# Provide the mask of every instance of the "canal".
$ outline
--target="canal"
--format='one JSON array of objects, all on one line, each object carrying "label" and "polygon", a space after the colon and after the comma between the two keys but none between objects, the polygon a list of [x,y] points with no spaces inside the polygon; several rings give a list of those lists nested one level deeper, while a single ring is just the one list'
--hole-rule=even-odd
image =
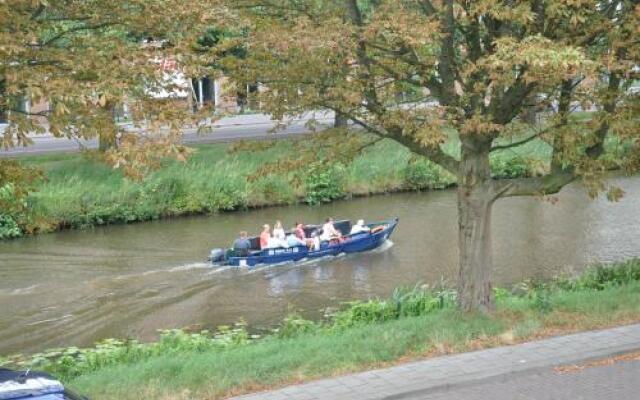
[{"label": "canal", "polygon": [[[308,317],[320,317],[327,307],[334,307],[347,300],[389,295],[395,287],[420,283],[454,285],[457,272],[457,238],[455,190],[425,193],[405,193],[343,201],[317,207],[295,206],[162,221],[132,225],[104,227],[83,231],[69,231],[0,243],[0,354],[25,353],[58,346],[85,346],[105,337],[125,337],[153,340],[160,328],[189,327],[210,328],[244,319],[252,328],[268,328],[289,312],[300,309]],[[507,285],[532,277],[546,278],[561,273],[576,274],[589,264],[619,260],[640,255],[640,177],[613,179],[627,192],[621,202],[610,203],[604,199],[590,200],[578,184],[564,189],[554,202],[533,198],[504,199],[497,202],[493,216],[495,284]],[[378,220],[398,216],[400,223],[389,244],[373,252],[302,264],[251,269],[211,268],[204,260],[211,248],[229,245],[240,229],[257,234],[261,225],[280,219],[289,227],[296,219],[313,224],[327,217]]]}]

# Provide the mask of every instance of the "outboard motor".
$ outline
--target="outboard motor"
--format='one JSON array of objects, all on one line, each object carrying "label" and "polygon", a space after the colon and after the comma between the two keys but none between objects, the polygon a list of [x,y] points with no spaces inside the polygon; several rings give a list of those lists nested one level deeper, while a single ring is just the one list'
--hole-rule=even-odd
[{"label": "outboard motor", "polygon": [[226,253],[224,249],[217,248],[212,250],[209,257],[209,259],[212,263],[216,263],[223,262],[225,259],[225,253]]}]

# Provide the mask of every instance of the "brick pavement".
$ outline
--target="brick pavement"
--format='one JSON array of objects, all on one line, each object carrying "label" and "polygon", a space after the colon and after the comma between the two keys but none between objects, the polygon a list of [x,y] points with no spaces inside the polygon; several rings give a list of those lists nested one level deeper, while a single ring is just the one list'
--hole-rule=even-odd
[{"label": "brick pavement", "polygon": [[[470,399],[492,398],[487,392],[494,390],[498,399],[544,399],[548,398],[595,399],[600,397],[565,396],[558,392],[557,396],[551,393],[549,398],[535,391],[553,387],[570,391],[571,387],[588,381],[592,374],[600,377],[602,382],[612,382],[623,379],[630,384],[624,387],[631,393],[640,392],[640,371],[639,362],[589,369],[574,375],[551,375],[551,367],[582,362],[640,350],[640,324],[621,327],[563,336],[527,343],[424,360],[384,369],[370,371],[288,387],[279,390],[248,395],[235,398],[235,400],[379,400],[466,398]],[[606,397],[614,392],[586,385],[595,389],[585,389],[587,393],[602,395],[606,398],[630,398],[626,397]],[[636,385],[635,391],[628,386],[632,384]],[[517,387],[522,384],[522,395]],[[539,397],[526,397],[528,393]],[[504,391],[506,397],[497,394]],[[634,374],[637,379],[629,380]],[[574,382],[566,385],[562,382]],[[454,393],[460,394],[449,398]]]}]

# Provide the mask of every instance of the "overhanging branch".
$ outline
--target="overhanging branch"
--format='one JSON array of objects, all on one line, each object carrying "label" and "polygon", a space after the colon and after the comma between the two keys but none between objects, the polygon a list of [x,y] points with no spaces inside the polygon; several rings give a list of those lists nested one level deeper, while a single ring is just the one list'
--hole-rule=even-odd
[{"label": "overhanging branch", "polygon": [[499,180],[493,182],[495,198],[538,195],[549,195],[558,193],[563,187],[574,181],[577,177],[573,172],[569,170],[554,172],[541,177],[510,179]]}]

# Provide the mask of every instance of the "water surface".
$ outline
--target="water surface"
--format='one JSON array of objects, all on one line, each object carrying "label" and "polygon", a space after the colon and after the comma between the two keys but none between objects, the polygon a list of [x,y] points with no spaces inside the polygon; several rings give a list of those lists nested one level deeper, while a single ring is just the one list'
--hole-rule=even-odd
[{"label": "water surface", "polygon": [[[129,337],[147,340],[155,338],[157,329],[192,326],[213,327],[243,319],[254,327],[270,327],[291,310],[303,310],[309,316],[319,316],[325,308],[347,300],[389,295],[395,287],[423,283],[455,282],[457,257],[456,203],[454,190],[429,193],[398,194],[345,201],[318,207],[296,206],[92,229],[85,231],[70,231],[0,243],[0,354],[35,351],[56,346],[88,345],[104,337]],[[556,204],[534,198],[503,199],[496,203],[493,220],[495,284],[509,284],[531,277],[549,277],[561,272],[577,273],[587,264],[619,260],[640,255],[640,177],[615,179],[627,193],[620,203],[610,203],[603,199],[591,201],[577,184],[562,190]],[[240,229],[258,233],[259,225],[280,219],[290,226],[296,219],[311,223],[328,217],[377,220],[398,216],[401,222],[392,238],[393,243],[378,251],[305,264],[253,269],[213,269],[203,261],[212,247],[229,244]]]}]

